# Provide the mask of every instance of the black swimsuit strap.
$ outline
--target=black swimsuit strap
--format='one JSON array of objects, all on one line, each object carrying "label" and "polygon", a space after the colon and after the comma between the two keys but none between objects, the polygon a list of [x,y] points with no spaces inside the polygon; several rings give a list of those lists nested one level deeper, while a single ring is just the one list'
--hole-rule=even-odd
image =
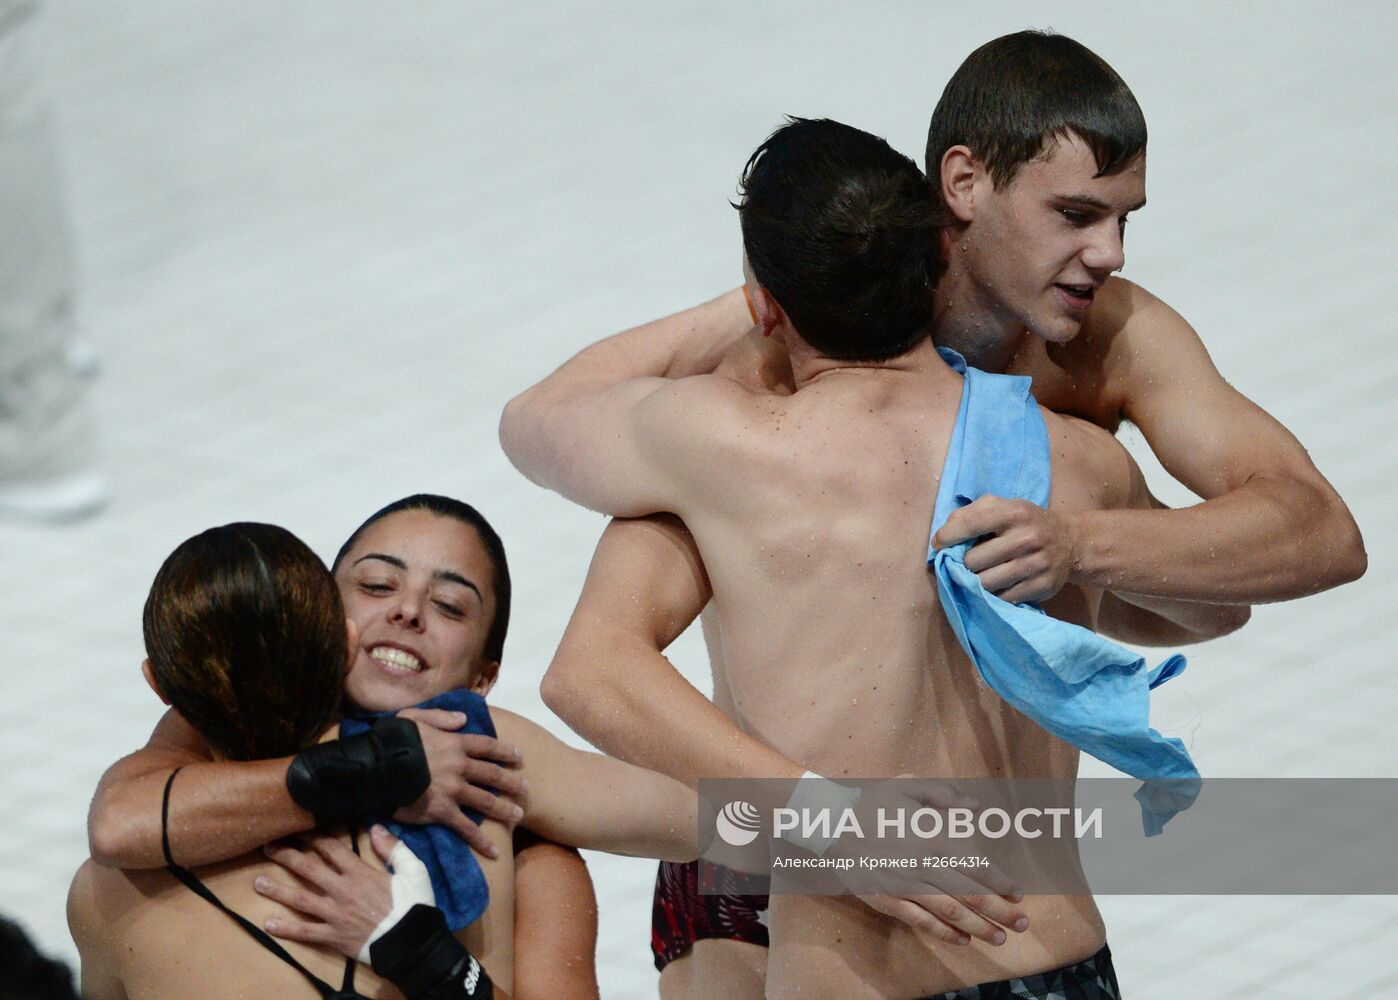
[{"label": "black swimsuit strap", "polygon": [[[174,779],[182,768],[176,768],[170,775],[165,785],[161,811],[162,833],[162,847],[168,870],[190,890],[216,907],[236,922],[241,928],[266,949],[295,969],[313,986],[324,1000],[338,1000],[361,997],[353,989],[355,961],[347,958],[344,982],[340,992],[321,980],[304,967],[271,936],[241,915],[228,907],[192,872],[176,863],[170,849],[168,829],[168,816],[171,790]],[[357,836],[354,849],[358,853]]]},{"label": "black swimsuit strap", "polygon": [[[342,995],[346,997],[359,997],[353,986],[356,972],[356,960],[352,958],[346,958],[346,966],[341,989]],[[356,856],[360,856],[360,850],[358,842],[358,829],[351,825],[351,846]]]}]

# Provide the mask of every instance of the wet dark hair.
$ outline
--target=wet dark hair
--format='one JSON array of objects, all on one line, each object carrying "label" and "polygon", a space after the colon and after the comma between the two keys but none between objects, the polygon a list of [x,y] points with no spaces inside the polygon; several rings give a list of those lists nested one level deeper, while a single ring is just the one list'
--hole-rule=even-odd
[{"label": "wet dark hair", "polygon": [[255,523],[236,523],[206,530],[182,543],[161,565],[146,602],[143,617],[145,645],[157,686],[173,706],[217,749],[236,761],[290,755],[312,744],[337,716],[347,654],[345,617],[338,589],[322,561],[298,538],[281,527]]},{"label": "wet dark hair", "polygon": [[509,622],[511,602],[511,580],[503,542],[488,521],[472,506],[456,499],[434,494],[416,494],[396,501],[378,510],[357,527],[337,553],[331,567],[331,573],[335,572],[367,528],[383,518],[400,511],[423,510],[459,521],[475,530],[491,560],[493,571],[492,587],[495,598],[495,613],[484,642],[483,655],[486,660],[501,662]]},{"label": "wet dark hair", "polygon": [[1044,31],[1026,30],[992,40],[970,54],[948,83],[931,117],[924,164],[939,204],[941,200],[941,160],[949,148],[965,144],[986,166],[997,189],[1011,182],[1022,165],[1038,157],[1052,140],[1077,135],[1092,149],[1100,176],[1114,174],[1146,151],[1147,125],[1136,99],[1119,75],[1102,58],[1071,38]]},{"label": "wet dark hair", "polygon": [[804,340],[827,357],[879,362],[905,353],[930,334],[934,284],[939,273],[936,204],[916,163],[891,148],[885,140],[836,121],[792,119],[768,138],[751,156],[742,175],[740,213],[744,245],[754,277],[774,297]]}]

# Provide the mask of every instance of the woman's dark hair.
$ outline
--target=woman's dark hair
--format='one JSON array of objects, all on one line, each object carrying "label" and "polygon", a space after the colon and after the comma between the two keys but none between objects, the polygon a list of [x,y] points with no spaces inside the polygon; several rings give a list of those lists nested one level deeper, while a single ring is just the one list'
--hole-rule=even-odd
[{"label": "woman's dark hair", "polygon": [[941,160],[949,148],[965,144],[986,166],[997,189],[1011,182],[1022,165],[1038,157],[1050,140],[1078,135],[1094,152],[1099,176],[1114,174],[1146,151],[1147,125],[1136,99],[1119,75],[1101,58],[1073,39],[1050,32],[1027,30],[993,39],[970,54],[948,83],[931,117],[924,165],[939,203],[941,198]]},{"label": "woman's dark hair", "polygon": [[472,506],[456,499],[434,494],[416,494],[396,501],[378,510],[357,527],[337,553],[330,569],[335,572],[367,528],[383,518],[400,511],[423,510],[458,521],[474,529],[491,560],[493,571],[492,587],[495,598],[495,613],[487,634],[483,650],[484,659],[501,663],[511,609],[511,580],[503,542],[488,521]]},{"label": "woman's dark hair", "polygon": [[754,277],[774,297],[802,338],[825,356],[849,360],[881,361],[904,354],[929,335],[933,306],[933,288],[939,274],[936,205],[924,177],[913,161],[892,149],[885,140],[836,121],[791,119],[752,154],[742,175],[740,212],[744,246]]},{"label": "woman's dark hair", "polygon": [[156,576],[143,611],[144,639],[156,683],[169,702],[217,749],[234,760],[259,759],[292,754],[313,743],[337,716],[347,654],[345,617],[338,589],[322,561],[298,538],[281,527],[255,523],[235,523],[207,530],[182,543],[165,561]]}]

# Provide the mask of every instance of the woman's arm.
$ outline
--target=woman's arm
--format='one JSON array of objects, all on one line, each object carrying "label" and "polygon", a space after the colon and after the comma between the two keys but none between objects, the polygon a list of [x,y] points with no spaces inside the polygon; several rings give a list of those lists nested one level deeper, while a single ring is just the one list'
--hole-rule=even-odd
[{"label": "woman's arm", "polygon": [[[180,863],[193,867],[238,856],[277,839],[310,830],[315,824],[313,815],[293,798],[286,779],[294,758],[246,762],[214,761],[206,743],[189,723],[171,709],[160,721],[146,747],[116,763],[101,779],[89,813],[89,841],[93,859],[109,867],[152,868],[165,864],[161,846],[160,804],[164,783],[173,769],[184,767],[170,817],[171,852]],[[483,735],[454,732],[466,721],[462,714],[413,709],[400,714],[416,723],[431,780],[428,790],[394,817],[404,822],[447,824],[483,854],[494,858],[498,849],[460,810],[467,806],[508,824],[519,820],[524,783],[517,768],[517,749]],[[500,788],[499,797],[476,785]]]},{"label": "woman's arm", "polygon": [[540,726],[512,712],[493,707],[492,716],[502,737],[520,746],[525,756],[524,772],[530,786],[530,799],[521,825],[560,844],[624,855],[686,861],[698,856],[698,794],[671,778],[597,753],[581,751],[568,746]]},{"label": "woman's arm", "polygon": [[160,803],[165,781],[174,769],[183,768],[178,803],[171,817],[171,846],[176,859],[192,866],[234,857],[276,839],[313,828],[313,816],[295,804],[286,788],[286,775],[292,759],[216,764],[202,736],[172,708],[160,720],[145,747],[115,763],[102,777],[89,810],[88,828],[91,857],[103,866],[136,869],[162,867],[165,863],[161,848]]},{"label": "woman's arm", "polygon": [[542,839],[528,830],[516,830],[515,839],[514,989],[517,998],[569,997],[578,1000],[596,1000],[600,995],[596,972],[597,900],[587,865],[576,850]]}]

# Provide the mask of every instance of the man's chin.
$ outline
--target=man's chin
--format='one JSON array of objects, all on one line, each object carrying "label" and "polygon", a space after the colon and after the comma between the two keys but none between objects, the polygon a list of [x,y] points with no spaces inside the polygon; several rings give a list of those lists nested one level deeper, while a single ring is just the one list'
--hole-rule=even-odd
[{"label": "man's chin", "polygon": [[1078,319],[1062,316],[1058,316],[1046,321],[1032,324],[1030,328],[1034,334],[1050,344],[1065,344],[1071,342],[1081,333],[1084,324],[1082,319]]}]

